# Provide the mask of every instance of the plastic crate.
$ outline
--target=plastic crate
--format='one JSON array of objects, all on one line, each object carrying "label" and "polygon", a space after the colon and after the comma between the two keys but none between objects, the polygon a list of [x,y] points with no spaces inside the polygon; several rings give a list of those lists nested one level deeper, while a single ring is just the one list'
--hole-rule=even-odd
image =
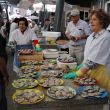
[{"label": "plastic crate", "polygon": [[18,68],[20,66],[20,62],[18,58],[18,50],[23,49],[33,49],[33,46],[31,45],[16,45],[15,49],[14,60],[14,66],[15,64]]}]

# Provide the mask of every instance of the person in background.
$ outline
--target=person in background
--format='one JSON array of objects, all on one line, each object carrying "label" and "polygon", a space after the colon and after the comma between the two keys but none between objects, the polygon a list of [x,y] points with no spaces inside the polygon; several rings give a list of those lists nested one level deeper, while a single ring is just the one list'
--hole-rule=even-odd
[{"label": "person in background", "polygon": [[12,22],[10,26],[10,33],[16,29],[18,28],[18,24],[19,18],[15,18]]},{"label": "person in background", "polygon": [[99,9],[97,10],[93,10],[91,13],[91,18],[90,25],[91,23],[91,28],[93,32],[88,38],[85,47],[84,54],[84,58],[83,62],[78,71],[69,73],[69,74],[64,75],[64,78],[74,78],[79,77],[84,75],[88,75],[93,78],[95,78],[98,82],[98,84],[105,88],[109,93],[109,100],[110,98],[110,45],[109,47],[110,41],[110,32],[106,30],[106,29],[110,23],[110,19],[109,15],[102,10],[103,9]]},{"label": "person in background", "polygon": [[44,25],[41,30],[44,31],[51,31],[50,26],[50,20],[49,19],[45,19],[44,21]]},{"label": "person in background", "polygon": [[36,21],[33,21],[31,22],[32,26],[31,24],[31,29],[36,35],[37,33],[37,32],[39,29],[36,23],[34,22]]},{"label": "person in background", "polygon": [[31,28],[32,26],[32,20],[31,19],[27,19],[28,21],[28,27]]},{"label": "person in background", "polygon": [[80,14],[79,10],[75,9],[71,11],[71,15],[72,21],[69,22],[67,26],[66,31],[65,33],[69,40],[70,40],[69,49],[69,53],[71,56],[76,58],[78,63],[78,64],[82,63],[84,56],[84,48],[86,41],[87,37],[91,34],[91,31],[89,26],[88,23],[87,23],[84,21],[80,19]]},{"label": "person in background", "polygon": [[6,27],[4,21],[3,21],[0,31],[1,34],[4,39],[6,39],[7,34],[6,31]]},{"label": "person in background", "polygon": [[1,35],[5,38],[6,41],[8,41],[10,28],[10,23],[7,21],[3,21],[0,31]]},{"label": "person in background", "polygon": [[[7,60],[6,45],[6,41],[0,33],[0,110],[7,110],[7,102],[5,92],[5,87],[8,85],[9,81],[9,77],[7,69]],[[3,21],[3,19],[0,13],[0,29]],[[1,8],[1,4],[0,6]]]},{"label": "person in background", "polygon": [[18,24],[19,28],[10,33],[9,42],[10,44],[10,42],[14,42],[14,44],[19,45],[31,44],[33,40],[36,40],[37,39],[36,35],[28,26],[28,22],[26,18],[22,17],[23,18],[19,18]]},{"label": "person in background", "polygon": [[5,25],[6,29],[7,36],[7,40],[8,42],[10,32],[10,28],[11,24],[9,20],[7,20]]}]

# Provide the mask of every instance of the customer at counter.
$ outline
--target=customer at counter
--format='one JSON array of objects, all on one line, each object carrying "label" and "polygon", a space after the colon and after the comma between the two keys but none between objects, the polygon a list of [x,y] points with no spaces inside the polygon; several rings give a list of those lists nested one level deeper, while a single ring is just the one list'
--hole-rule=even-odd
[{"label": "customer at counter", "polygon": [[101,86],[108,90],[110,96],[110,45],[109,47],[110,41],[110,31],[109,33],[106,29],[110,23],[110,19],[109,15],[105,13],[102,9],[97,9],[99,10],[93,10],[91,13],[91,28],[93,32],[88,38],[85,46],[84,57],[84,59],[81,67],[78,71],[69,73],[64,75],[64,78],[68,79],[70,78],[74,78],[82,76],[86,74],[90,76],[91,77],[95,78]]},{"label": "customer at counter", "polygon": [[75,9],[71,11],[71,16],[72,18],[70,22],[68,23],[65,34],[66,34],[66,35],[70,41],[69,48],[69,54],[77,59],[78,64],[82,63],[84,56],[84,48],[86,41],[87,37],[91,34],[91,31],[89,26],[85,21],[80,19],[80,11],[77,9]]},{"label": "customer at counter", "polygon": [[9,42],[9,43],[12,42],[16,45],[18,45],[31,44],[32,42],[32,41],[37,39],[36,34],[29,28],[28,27],[28,22],[26,18],[22,17],[23,18],[19,18],[19,20],[18,24],[19,28],[10,33]]}]

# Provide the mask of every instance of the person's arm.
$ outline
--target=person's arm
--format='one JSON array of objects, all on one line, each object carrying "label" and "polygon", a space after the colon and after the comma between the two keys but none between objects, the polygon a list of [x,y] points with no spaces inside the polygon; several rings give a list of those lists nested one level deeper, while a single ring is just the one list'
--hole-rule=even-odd
[{"label": "person's arm", "polygon": [[70,32],[71,34],[70,29],[70,23],[68,23],[65,33],[66,36],[70,41],[71,39]]},{"label": "person's arm", "polygon": [[86,60],[83,64],[83,66],[81,67],[82,68],[77,71],[75,72],[77,73],[75,73],[77,77],[82,76],[83,76],[83,75],[88,73],[88,71],[92,69],[92,70],[98,67],[100,65],[92,61],[88,60]]},{"label": "person's arm", "polygon": [[68,32],[64,34],[66,35],[66,36],[70,41],[71,39],[71,37],[69,32]]},{"label": "person's arm", "polygon": [[87,23],[84,23],[83,25],[83,29],[84,30],[80,29],[81,30],[85,33],[83,35],[79,36],[73,36],[70,38],[74,38],[71,40],[76,41],[84,39],[88,39],[86,38],[92,33],[90,27]]},{"label": "person's arm", "polygon": [[85,73],[86,75],[89,70],[97,68],[98,65],[100,65],[89,60],[85,61],[87,62],[84,62],[82,66],[78,71],[74,72],[74,71],[64,75],[64,77],[65,79],[76,78],[84,75]]},{"label": "person's arm", "polygon": [[36,34],[31,30],[30,29],[30,34],[32,42],[34,40],[38,40]]},{"label": "person's arm", "polygon": [[16,32],[14,31],[10,33],[9,38],[9,42],[8,40],[9,45],[11,42],[13,45],[17,45],[17,41],[15,39],[16,35],[18,35],[17,30]]},{"label": "person's arm", "polygon": [[87,39],[88,35],[86,35],[85,33],[81,36],[70,36],[71,40],[76,41],[84,39]]}]

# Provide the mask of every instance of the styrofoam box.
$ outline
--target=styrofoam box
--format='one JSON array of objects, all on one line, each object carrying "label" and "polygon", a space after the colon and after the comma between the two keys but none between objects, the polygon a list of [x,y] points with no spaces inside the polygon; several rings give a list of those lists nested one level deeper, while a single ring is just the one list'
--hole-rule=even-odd
[{"label": "styrofoam box", "polygon": [[42,31],[42,36],[45,37],[57,37],[61,36],[61,32],[56,32],[46,31]]},{"label": "styrofoam box", "polygon": [[61,37],[61,32],[54,32],[46,31],[42,31],[42,36],[45,37],[46,37],[46,41],[56,41],[56,40],[60,35]]},{"label": "styrofoam box", "polygon": [[59,52],[58,51],[54,52],[48,52],[45,50],[43,50],[44,58],[58,58],[59,54]]},{"label": "styrofoam box", "polygon": [[77,67],[77,63],[76,62],[70,63],[64,63],[59,61],[57,57],[57,65],[60,67],[66,67],[64,66],[68,65],[70,69],[75,69]]}]

